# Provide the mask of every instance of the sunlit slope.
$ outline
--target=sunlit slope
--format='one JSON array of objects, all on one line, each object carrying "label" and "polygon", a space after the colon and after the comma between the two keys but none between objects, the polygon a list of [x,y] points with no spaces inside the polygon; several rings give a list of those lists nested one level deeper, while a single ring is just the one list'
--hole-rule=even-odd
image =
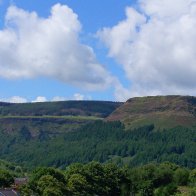
[{"label": "sunlit slope", "polygon": [[114,111],[106,120],[112,121],[119,120],[125,124],[126,128],[131,128],[143,126],[149,124],[154,124],[156,129],[162,129],[173,128],[179,126],[188,127],[192,127],[196,125],[196,97],[186,96],[154,96],[149,97],[138,97],[130,99],[121,106]]}]

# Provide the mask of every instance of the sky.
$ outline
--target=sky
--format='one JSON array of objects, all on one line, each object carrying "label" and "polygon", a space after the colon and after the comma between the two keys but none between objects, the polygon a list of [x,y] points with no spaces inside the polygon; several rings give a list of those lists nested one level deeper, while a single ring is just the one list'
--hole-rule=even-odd
[{"label": "sky", "polygon": [[51,0],[43,1],[33,0],[29,1],[23,0],[0,0],[0,101],[14,102],[18,103],[27,102],[59,101],[66,100],[99,100],[126,101],[129,97],[160,95],[196,95],[196,0],[109,0],[105,1],[95,0]]}]

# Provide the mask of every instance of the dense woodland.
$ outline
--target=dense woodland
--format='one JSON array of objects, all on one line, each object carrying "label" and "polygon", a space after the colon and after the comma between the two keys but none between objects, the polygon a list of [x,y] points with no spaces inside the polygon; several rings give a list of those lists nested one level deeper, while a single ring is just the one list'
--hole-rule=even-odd
[{"label": "dense woodland", "polygon": [[196,168],[196,131],[193,129],[178,127],[174,129],[161,131],[155,130],[153,124],[132,130],[125,130],[123,124],[119,122],[110,122],[96,121],[91,123],[84,125],[76,131],[53,136],[49,134],[44,130],[40,131],[37,137],[32,137],[32,136],[27,127],[23,127],[17,135],[12,135],[2,132],[0,134],[0,142],[1,148],[0,155],[2,159],[18,163],[29,168],[40,166],[51,166],[63,168],[75,162],[87,163],[91,161],[98,161],[102,163],[107,162],[112,162],[121,166],[123,165],[134,166],[143,165],[150,162],[160,163],[165,161],[169,161],[185,167],[192,168]]},{"label": "dense woodland", "polygon": [[[26,174],[29,179],[27,184],[18,187],[22,196],[38,195],[41,196],[61,196],[65,195],[69,196],[91,196],[95,195],[99,196],[131,196],[139,195],[142,196],[169,196],[176,195],[181,196],[185,195],[196,196],[196,169],[191,170],[172,163],[166,162],[159,164],[149,164],[138,167],[118,167],[117,165],[109,163],[103,164],[96,162],[91,162],[87,164],[76,163],[70,165],[62,170],[49,167],[40,167]],[[2,169],[0,171],[0,184],[1,188],[11,186],[14,181],[14,177],[18,175],[13,173],[13,167],[8,170]]]}]

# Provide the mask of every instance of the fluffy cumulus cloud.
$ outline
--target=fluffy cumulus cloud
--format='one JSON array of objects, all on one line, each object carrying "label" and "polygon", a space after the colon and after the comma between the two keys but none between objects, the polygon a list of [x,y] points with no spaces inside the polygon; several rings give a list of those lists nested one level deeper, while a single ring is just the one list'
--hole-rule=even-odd
[{"label": "fluffy cumulus cloud", "polygon": [[28,12],[15,6],[10,6],[7,11],[4,28],[0,30],[0,77],[11,79],[24,78],[33,78],[39,76],[51,77],[52,78],[57,79],[69,84],[85,88],[91,90],[97,90],[106,88],[111,85],[113,78],[108,72],[103,65],[99,64],[91,47],[83,44],[79,41],[79,36],[81,29],[81,25],[76,14],[68,7],[66,5],[56,4],[51,9],[51,15],[47,18],[42,18],[38,16],[36,12]]},{"label": "fluffy cumulus cloud", "polygon": [[196,23],[196,0],[163,0],[159,1],[155,0],[138,0],[138,10],[128,7],[126,9],[126,19],[111,27],[101,29],[97,34],[100,39],[109,49],[109,56],[115,59],[123,66],[127,79],[131,81],[131,85],[130,89],[124,89],[119,86],[118,91],[121,96],[123,92],[127,96],[153,95],[162,94],[192,94],[196,95]]}]

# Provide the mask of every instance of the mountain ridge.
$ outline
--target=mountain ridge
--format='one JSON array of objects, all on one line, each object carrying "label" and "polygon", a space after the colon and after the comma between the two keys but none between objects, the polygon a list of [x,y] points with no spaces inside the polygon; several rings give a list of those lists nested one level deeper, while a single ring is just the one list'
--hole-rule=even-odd
[{"label": "mountain ridge", "polygon": [[66,132],[73,131],[77,130],[80,126],[90,122],[104,118],[122,104],[121,102],[101,101],[61,101],[59,102],[49,102],[27,103],[10,103],[0,102],[0,130],[4,130],[3,131],[13,135],[18,133],[25,126],[29,131],[33,138],[37,136],[44,131],[52,135],[60,134]]},{"label": "mountain ridge", "polygon": [[25,103],[14,103],[0,102],[0,115],[3,116],[7,115],[30,116],[54,115],[58,116],[71,115],[95,116],[100,117],[105,117],[108,115],[115,109],[120,105],[122,104],[122,102],[102,101],[87,101],[83,100],[85,101],[69,101],[47,102]]}]

